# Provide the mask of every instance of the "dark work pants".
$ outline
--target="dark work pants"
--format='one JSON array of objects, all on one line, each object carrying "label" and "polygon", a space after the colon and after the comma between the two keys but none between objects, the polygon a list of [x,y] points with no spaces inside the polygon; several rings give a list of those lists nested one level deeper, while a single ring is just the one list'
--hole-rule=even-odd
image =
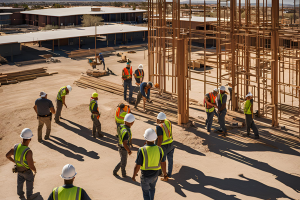
[{"label": "dark work pants", "polygon": [[[174,146],[168,146],[171,148],[167,149],[166,146],[168,145],[162,145],[161,148],[163,149],[164,153],[165,154],[168,161],[168,170],[167,174],[169,178],[172,176],[173,165],[173,161],[174,151],[175,150]],[[161,168],[159,174],[162,174],[162,171]]]},{"label": "dark work pants", "polygon": [[102,60],[103,66],[103,70],[105,70],[105,64],[104,59]]},{"label": "dark work pants", "polygon": [[62,108],[63,106],[62,101],[57,100],[56,103],[57,101],[57,106],[55,116],[55,122],[59,122],[59,118],[61,115]]},{"label": "dark work pants", "polygon": [[38,117],[38,139],[39,141],[42,140],[42,129],[45,123],[46,127],[46,132],[45,139],[48,139],[50,137],[51,127],[51,123],[52,115],[51,115],[47,117]]},{"label": "dark work pants", "polygon": [[122,176],[126,176],[126,169],[127,161],[128,153],[126,149],[122,147],[119,146],[118,149],[121,160],[117,165],[114,170],[114,173],[117,173],[121,167]]},{"label": "dark work pants", "polygon": [[140,91],[139,91],[137,95],[137,98],[135,103],[135,107],[137,107],[137,106],[140,102],[142,98],[142,95]]},{"label": "dark work pants", "polygon": [[227,133],[227,130],[225,124],[225,118],[227,111],[225,108],[223,111],[222,109],[222,111],[219,115],[219,123],[221,128],[223,132]]},{"label": "dark work pants", "polygon": [[131,102],[133,90],[132,92],[132,81],[124,81],[124,99],[126,102],[127,98],[126,99],[127,95],[127,86],[129,89],[129,96],[128,100],[130,100],[127,102]]},{"label": "dark work pants", "polygon": [[252,114],[245,114],[246,124],[247,131],[247,135],[250,135],[250,127],[253,131],[255,136],[259,136],[258,130],[256,126],[252,117]]},{"label": "dark work pants", "polygon": [[93,115],[92,113],[91,117],[93,122],[93,128],[92,133],[93,137],[96,137],[96,131],[98,134],[98,136],[102,135],[101,130],[101,124],[99,120],[98,118],[97,120],[97,115]]},{"label": "dark work pants", "polygon": [[33,190],[34,176],[32,171],[30,170],[28,170],[24,172],[18,172],[17,185],[17,194],[19,195],[20,199],[23,198],[25,198],[23,188],[24,183],[26,180],[26,195],[28,199],[33,193]]},{"label": "dark work pants", "polygon": [[155,188],[158,178],[158,176],[157,175],[150,177],[144,177],[142,174],[141,176],[141,187],[143,192],[143,196],[144,200],[154,200],[155,192]]},{"label": "dark work pants", "polygon": [[211,113],[207,112],[207,124],[206,122],[207,127],[207,131],[210,132],[211,132],[212,122],[213,122],[213,118],[215,114],[214,112],[209,112]]}]

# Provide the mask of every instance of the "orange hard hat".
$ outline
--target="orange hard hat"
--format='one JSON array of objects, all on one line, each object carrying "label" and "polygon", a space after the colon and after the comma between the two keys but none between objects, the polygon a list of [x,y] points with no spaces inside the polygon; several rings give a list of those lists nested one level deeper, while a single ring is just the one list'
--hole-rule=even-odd
[{"label": "orange hard hat", "polygon": [[159,84],[157,83],[153,86],[155,86],[155,88],[159,88]]}]

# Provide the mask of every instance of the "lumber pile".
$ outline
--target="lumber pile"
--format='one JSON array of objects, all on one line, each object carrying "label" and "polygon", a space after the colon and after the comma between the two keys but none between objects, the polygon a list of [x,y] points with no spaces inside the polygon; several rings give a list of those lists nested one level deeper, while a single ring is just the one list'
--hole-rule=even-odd
[{"label": "lumber pile", "polygon": [[[95,49],[82,49],[73,51],[67,53],[69,58],[77,58],[90,56],[95,55]],[[109,52],[114,51],[114,48],[112,47],[108,47],[104,48],[100,48],[96,49],[96,54],[99,54],[100,52],[104,53],[102,52]]]},{"label": "lumber pile", "polygon": [[103,76],[108,75],[108,72],[104,70],[94,69],[88,69],[86,72],[87,75],[94,77],[99,77]]},{"label": "lumber pile", "polygon": [[4,73],[0,74],[0,81],[1,85],[4,85],[16,83],[23,81],[36,79],[38,77],[47,76],[55,74],[59,73],[58,72],[54,72],[50,73],[46,72],[47,70],[47,68],[35,68],[37,69],[25,70],[16,72]]}]

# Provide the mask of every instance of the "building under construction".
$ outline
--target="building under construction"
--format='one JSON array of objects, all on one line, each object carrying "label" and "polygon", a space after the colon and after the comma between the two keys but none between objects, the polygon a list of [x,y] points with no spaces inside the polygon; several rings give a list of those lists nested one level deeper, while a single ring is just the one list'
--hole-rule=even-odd
[{"label": "building under construction", "polygon": [[[192,24],[191,0],[189,2],[190,11],[180,9],[180,0],[167,1],[163,0],[148,0],[148,6],[149,22],[148,26],[149,70],[149,79],[159,83],[161,92],[170,93],[178,95],[178,123],[187,123],[189,119],[189,90],[193,87],[190,80],[202,82],[204,94],[208,92],[207,87],[211,85],[217,87],[226,85],[230,87],[231,103],[230,108],[235,111],[239,111],[247,93],[252,91],[257,108],[257,116],[272,118],[272,125],[276,127],[280,123],[281,125],[295,120],[296,125],[300,124],[299,116],[300,64],[300,36],[299,1],[294,2],[293,20],[284,19],[284,1],[274,0],[270,1],[264,0],[256,0],[255,4],[249,0],[243,1],[225,1],[217,0],[217,16],[215,20],[210,20],[206,15],[206,2],[204,1],[203,19],[200,28]],[[197,71],[203,77],[199,79],[192,78],[194,63],[191,53],[194,48],[202,53],[196,61],[203,67],[203,71]],[[213,77],[207,73],[207,65],[217,69],[217,75]],[[207,42],[214,40],[214,49],[207,49]],[[194,46],[196,40],[204,45]]]}]

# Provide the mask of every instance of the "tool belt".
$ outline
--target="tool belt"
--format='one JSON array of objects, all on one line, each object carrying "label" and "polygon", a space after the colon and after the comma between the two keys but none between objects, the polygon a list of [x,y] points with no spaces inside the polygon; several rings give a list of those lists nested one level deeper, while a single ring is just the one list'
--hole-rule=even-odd
[{"label": "tool belt", "polygon": [[19,167],[15,165],[12,169],[13,174],[14,173],[19,173],[17,172],[23,173],[31,169],[27,169],[26,167]]},{"label": "tool belt", "polygon": [[51,113],[47,115],[37,115],[40,117],[47,117],[52,116],[52,113]]}]

